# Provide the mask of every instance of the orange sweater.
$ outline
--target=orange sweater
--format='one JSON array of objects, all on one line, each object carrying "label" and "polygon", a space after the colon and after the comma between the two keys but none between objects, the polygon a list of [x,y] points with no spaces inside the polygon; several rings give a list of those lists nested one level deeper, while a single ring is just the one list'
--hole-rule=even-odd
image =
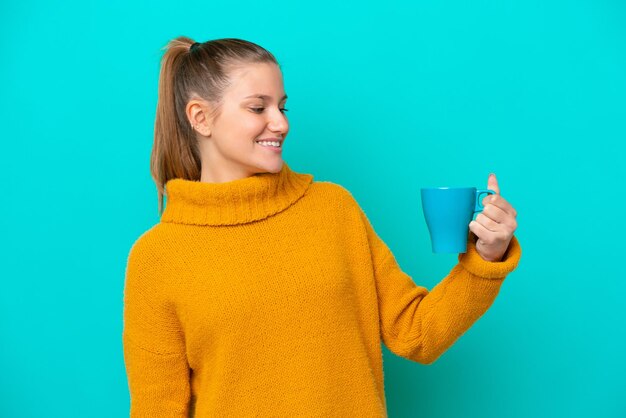
[{"label": "orange sweater", "polygon": [[375,232],[362,209],[346,189],[334,183],[313,181],[313,175],[294,172],[285,163],[279,174],[267,173],[225,183],[205,183],[181,179],[170,180],[166,185],[167,206],[159,222],[136,240],[129,253],[124,291],[123,347],[131,399],[131,417],[299,417],[386,417],[381,341],[395,354],[420,363],[432,363],[490,307],[506,275],[515,269],[522,251],[515,236],[502,262],[483,261],[469,239],[467,253],[458,255],[459,264],[430,292],[401,270],[390,250]]}]

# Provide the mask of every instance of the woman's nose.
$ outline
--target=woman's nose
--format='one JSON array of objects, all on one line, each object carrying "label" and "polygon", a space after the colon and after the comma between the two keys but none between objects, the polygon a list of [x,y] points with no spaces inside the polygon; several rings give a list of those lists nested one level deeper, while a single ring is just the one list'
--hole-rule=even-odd
[{"label": "woman's nose", "polygon": [[269,123],[269,128],[273,131],[287,132],[289,126],[287,120],[285,116],[282,112],[278,111],[273,113]]}]

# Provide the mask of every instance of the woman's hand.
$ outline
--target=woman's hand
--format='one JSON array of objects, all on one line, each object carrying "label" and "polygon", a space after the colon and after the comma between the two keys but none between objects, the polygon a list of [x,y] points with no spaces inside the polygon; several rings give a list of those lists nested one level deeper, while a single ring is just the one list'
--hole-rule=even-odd
[{"label": "woman's hand", "polygon": [[497,181],[495,174],[491,173],[489,177],[488,182],[488,188],[496,192],[496,194],[486,196],[482,201],[484,208],[469,225],[470,231],[474,233],[477,237],[476,246],[477,251],[482,258],[487,261],[501,261],[504,254],[508,248],[510,242],[517,227],[516,217],[518,212],[501,196]]}]

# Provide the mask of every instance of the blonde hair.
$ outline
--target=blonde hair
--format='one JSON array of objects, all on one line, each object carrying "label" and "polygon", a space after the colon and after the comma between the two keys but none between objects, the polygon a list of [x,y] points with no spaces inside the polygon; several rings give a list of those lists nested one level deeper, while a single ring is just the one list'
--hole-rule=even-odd
[{"label": "blonde hair", "polygon": [[273,63],[280,67],[279,63],[271,53],[257,44],[237,38],[223,38],[196,44],[191,38],[180,36],[168,42],[161,60],[153,145],[150,162],[150,170],[157,187],[159,216],[163,213],[163,196],[168,193],[164,188],[168,180],[175,178],[199,180],[201,172],[201,160],[196,136],[186,115],[186,104],[194,97],[199,97],[213,104],[214,116],[218,115],[223,94],[230,83],[229,74],[231,70],[242,64],[264,62]]}]

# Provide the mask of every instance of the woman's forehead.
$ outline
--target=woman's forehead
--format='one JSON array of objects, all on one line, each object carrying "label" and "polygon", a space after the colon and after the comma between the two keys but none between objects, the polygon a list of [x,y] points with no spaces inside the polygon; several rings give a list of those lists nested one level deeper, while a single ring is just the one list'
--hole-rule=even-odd
[{"label": "woman's forehead", "polygon": [[235,96],[240,99],[244,99],[252,97],[257,97],[266,100],[276,100],[280,101],[286,96],[284,90],[282,75],[280,69],[274,64],[259,63],[255,64],[250,64],[235,71],[232,75],[232,90]]}]

